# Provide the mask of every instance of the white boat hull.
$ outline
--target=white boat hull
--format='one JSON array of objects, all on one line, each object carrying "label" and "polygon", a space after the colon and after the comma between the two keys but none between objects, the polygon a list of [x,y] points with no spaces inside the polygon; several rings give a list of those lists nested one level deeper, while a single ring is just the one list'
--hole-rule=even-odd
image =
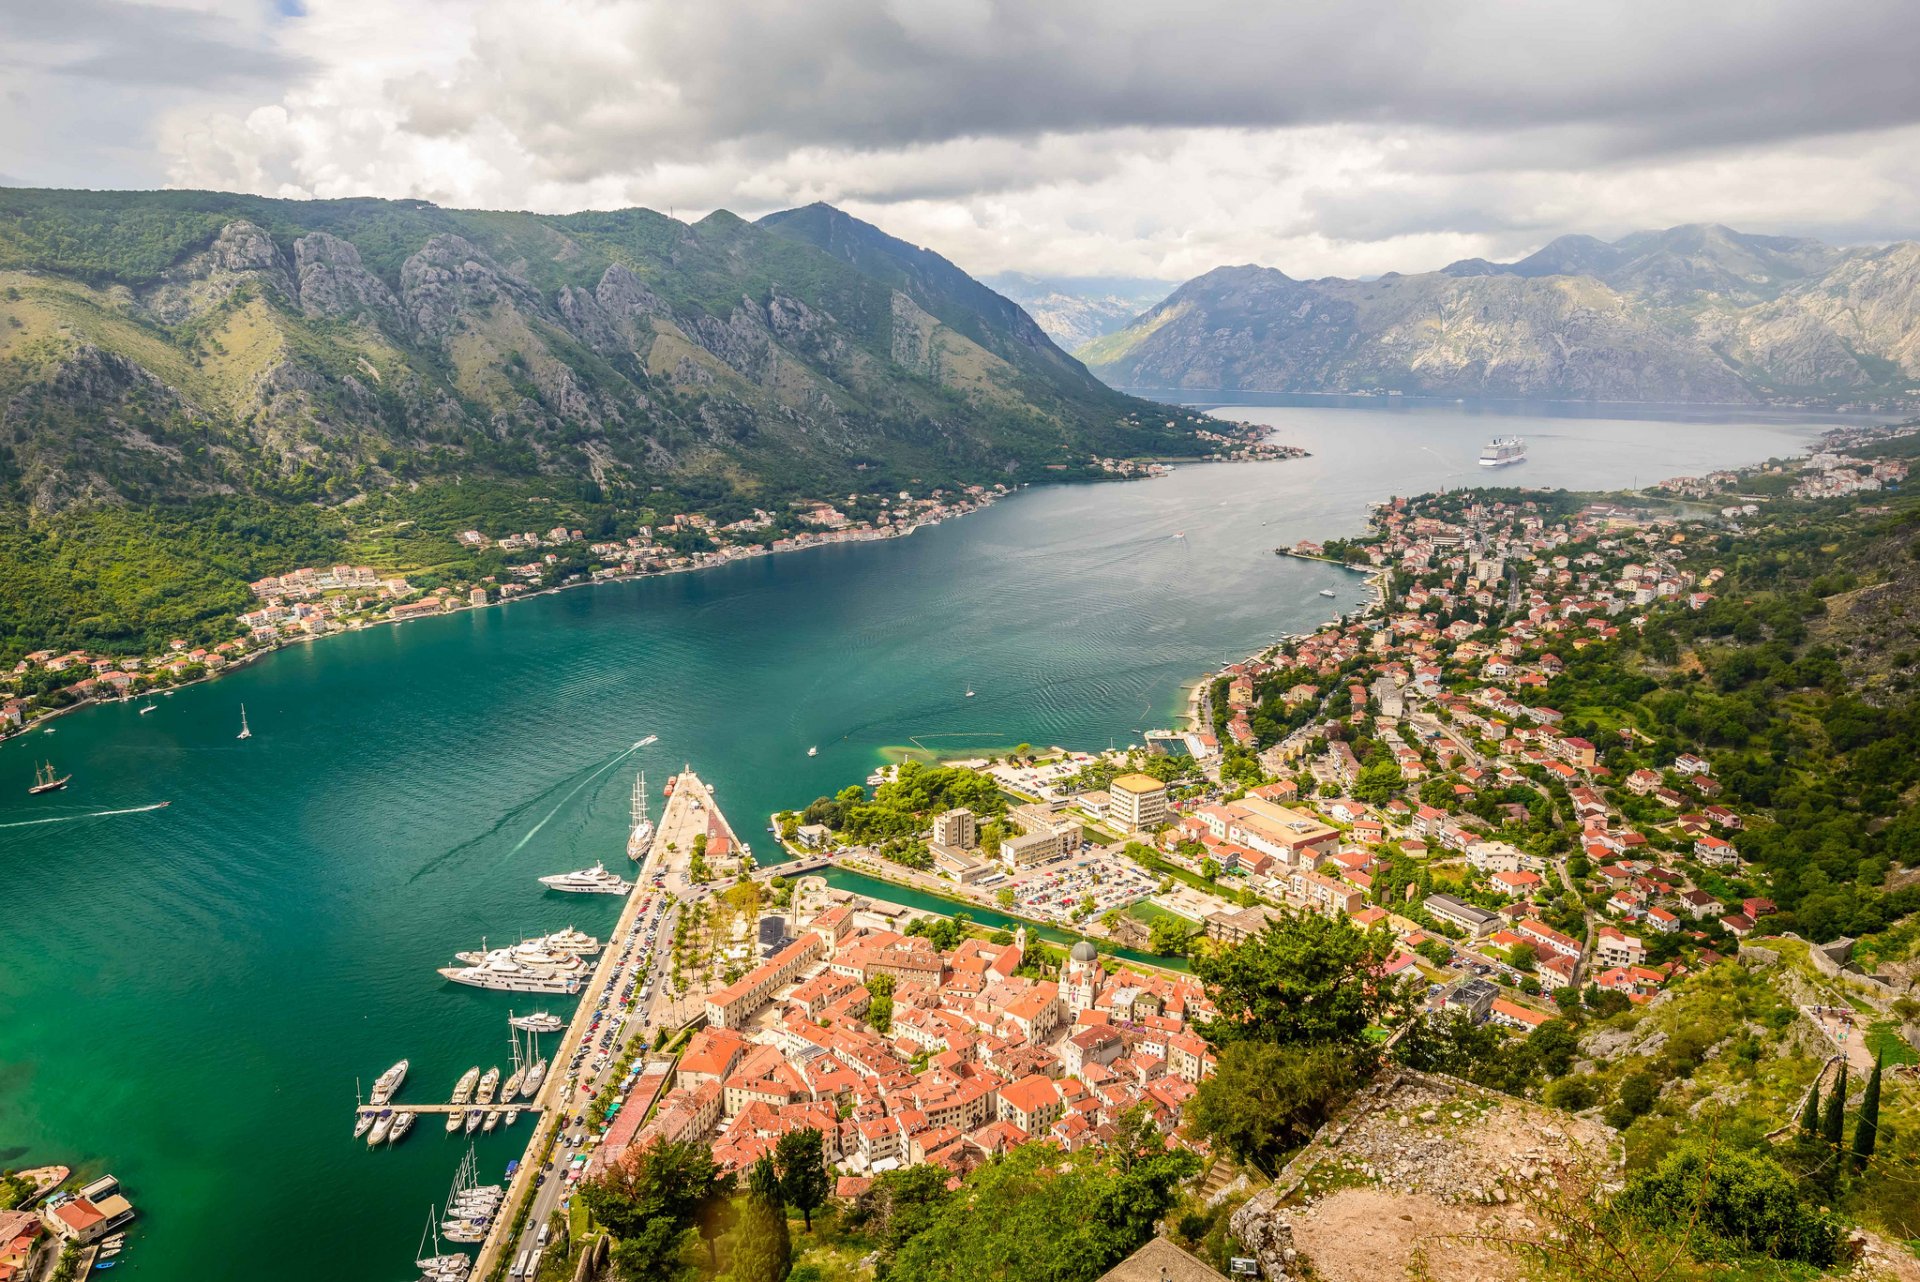
[{"label": "white boat hull", "polygon": [[439,974],[453,982],[489,990],[559,994],[572,994],[578,992],[579,980],[572,978],[530,976],[506,977],[479,970],[449,967],[440,969]]}]

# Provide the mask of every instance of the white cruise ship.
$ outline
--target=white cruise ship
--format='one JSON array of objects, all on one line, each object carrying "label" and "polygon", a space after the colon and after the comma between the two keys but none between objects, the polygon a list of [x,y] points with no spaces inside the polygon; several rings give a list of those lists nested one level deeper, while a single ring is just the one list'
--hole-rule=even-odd
[{"label": "white cruise ship", "polygon": [[592,868],[563,874],[557,874],[539,878],[540,883],[552,890],[574,893],[588,893],[624,895],[632,891],[632,885],[604,868],[604,864],[596,863]]},{"label": "white cruise ship", "polygon": [[1483,448],[1479,461],[1482,466],[1499,467],[1522,462],[1527,458],[1525,441],[1518,437],[1496,437]]}]

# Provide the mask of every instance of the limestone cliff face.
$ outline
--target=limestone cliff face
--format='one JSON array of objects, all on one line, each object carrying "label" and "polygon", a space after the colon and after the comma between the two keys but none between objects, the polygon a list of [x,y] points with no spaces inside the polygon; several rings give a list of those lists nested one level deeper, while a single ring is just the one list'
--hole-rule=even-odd
[{"label": "limestone cliff face", "polygon": [[0,193],[0,509],[18,501],[46,511],[80,503],[246,491],[340,501],[367,489],[427,476],[485,474],[643,495],[664,483],[747,491],[840,490],[883,467],[909,477],[987,480],[1097,454],[1198,452],[1189,428],[1165,431],[1166,413],[1108,390],[1050,342],[1018,307],[940,258],[822,206],[778,232],[720,213],[689,227],[640,209],[564,217],[447,211],[417,202],[290,202],[202,193]]},{"label": "limestone cliff face", "polygon": [[1470,259],[1438,272],[1376,279],[1298,281],[1267,267],[1222,268],[1189,282],[1125,329],[1088,343],[1078,354],[1113,386],[1308,393],[1389,390],[1441,396],[1676,402],[1747,403],[1772,395],[1903,393],[1920,381],[1920,244],[1848,252],[1800,239],[1751,236],[1718,227],[1688,227],[1606,241],[1566,236],[1525,260],[1505,265]]}]

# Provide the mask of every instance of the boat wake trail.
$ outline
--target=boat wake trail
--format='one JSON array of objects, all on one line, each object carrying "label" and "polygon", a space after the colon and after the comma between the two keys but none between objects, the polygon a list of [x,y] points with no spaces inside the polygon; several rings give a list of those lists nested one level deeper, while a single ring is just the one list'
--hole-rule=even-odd
[{"label": "boat wake trail", "polygon": [[508,851],[508,857],[523,849],[560,810],[591,782],[616,766],[641,747],[639,742],[622,752],[583,779],[570,791]]},{"label": "boat wake trail", "polygon": [[409,883],[420,879],[444,864],[490,839],[571,782],[579,781],[508,853],[515,853],[585,786],[653,739],[649,737],[621,752],[599,766],[586,768],[584,775],[567,776],[507,811],[485,830],[429,861],[409,877]]},{"label": "boat wake trail", "polygon": [[170,803],[162,802],[143,806],[71,815],[51,817],[0,824],[0,829],[4,829],[79,821],[89,819],[151,812],[165,807]]}]

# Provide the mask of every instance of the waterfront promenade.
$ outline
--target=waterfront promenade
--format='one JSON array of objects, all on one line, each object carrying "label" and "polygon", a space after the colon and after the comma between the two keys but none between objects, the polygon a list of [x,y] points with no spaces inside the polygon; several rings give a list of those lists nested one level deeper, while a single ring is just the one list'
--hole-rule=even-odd
[{"label": "waterfront promenade", "polygon": [[[634,974],[632,963],[651,948],[650,969],[656,966],[676,912],[693,891],[687,873],[695,834],[717,830],[738,843],[712,799],[712,790],[689,768],[676,777],[653,842],[613,932],[552,1061],[556,1069],[535,1101],[542,1112],[500,1213],[476,1261],[473,1277],[484,1280],[516,1253],[567,1195],[564,1170],[574,1146],[564,1142],[549,1179],[535,1187],[547,1155],[570,1123],[609,1084],[624,1047],[658,1027],[680,1028],[703,1009],[704,988],[672,1000],[650,977],[635,975],[635,989],[652,986],[650,998],[634,1007],[617,1043],[596,1059],[588,1042],[596,1017],[618,974]],[[661,894],[653,942],[641,928],[647,905]],[[590,1052],[577,1071],[567,1067],[583,1046]]]}]

